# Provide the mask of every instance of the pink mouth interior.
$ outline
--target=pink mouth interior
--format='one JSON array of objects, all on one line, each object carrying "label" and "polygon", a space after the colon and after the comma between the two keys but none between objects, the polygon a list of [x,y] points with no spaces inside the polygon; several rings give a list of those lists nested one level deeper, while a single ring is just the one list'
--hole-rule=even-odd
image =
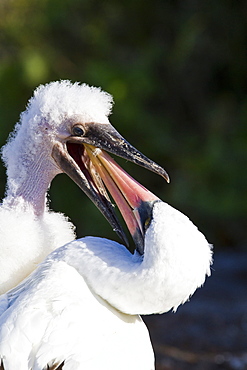
[{"label": "pink mouth interior", "polygon": [[[138,212],[136,212],[141,203],[147,201],[153,201],[158,199],[156,196],[140,184],[125,171],[104,151],[100,149],[99,154],[94,154],[91,150],[86,148],[82,145],[71,143],[67,143],[67,148],[69,153],[74,159],[89,182],[97,189],[98,193],[102,194],[102,187],[99,188],[97,181],[94,180],[94,177],[91,173],[93,168],[103,181],[105,185],[118,207],[122,215],[131,234],[134,235],[137,228],[140,228],[138,217]],[[95,161],[91,162],[90,155],[95,157]]]}]

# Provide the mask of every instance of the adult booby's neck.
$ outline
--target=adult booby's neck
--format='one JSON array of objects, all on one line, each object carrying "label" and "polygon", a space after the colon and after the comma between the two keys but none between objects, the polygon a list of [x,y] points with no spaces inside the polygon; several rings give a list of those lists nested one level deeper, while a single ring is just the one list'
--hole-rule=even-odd
[{"label": "adult booby's neck", "polygon": [[89,287],[98,295],[118,310],[127,314],[144,314],[163,313],[176,308],[187,300],[193,294],[195,290],[203,284],[207,275],[210,275],[210,268],[212,256],[210,247],[204,236],[190,220],[182,213],[165,203],[161,202],[155,202],[153,212],[153,218],[146,233],[144,253],[143,257],[137,253],[133,255],[123,246],[115,242],[105,239],[88,237],[74,242],[61,250],[61,254],[57,249],[54,258],[65,261],[76,269],[85,279]]}]

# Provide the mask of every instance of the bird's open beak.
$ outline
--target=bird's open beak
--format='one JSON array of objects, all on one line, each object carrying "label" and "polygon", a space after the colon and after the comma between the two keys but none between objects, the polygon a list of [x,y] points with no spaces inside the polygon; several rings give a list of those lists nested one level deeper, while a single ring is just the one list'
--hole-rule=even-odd
[{"label": "bird's open beak", "polygon": [[140,152],[132,146],[109,124],[100,124],[92,123],[87,125],[87,132],[82,136],[70,136],[64,144],[59,142],[54,145],[52,155],[58,165],[88,196],[104,215],[113,228],[128,246],[128,241],[115,213],[114,208],[105,188],[107,188],[119,209],[134,240],[137,249],[142,255],[144,250],[144,241],[145,231],[150,221],[152,214],[152,204],[159,199],[142,186],[122,169],[106,152],[107,151],[144,167],[162,176],[169,182],[169,178],[165,170]]}]

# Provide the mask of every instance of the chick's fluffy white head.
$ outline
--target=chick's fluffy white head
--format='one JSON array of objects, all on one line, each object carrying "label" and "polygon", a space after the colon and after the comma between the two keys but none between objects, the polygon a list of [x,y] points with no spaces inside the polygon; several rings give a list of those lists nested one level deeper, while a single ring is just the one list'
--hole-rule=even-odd
[{"label": "chick's fluffy white head", "polygon": [[75,83],[65,80],[64,81],[52,82],[48,84],[39,86],[34,92],[33,96],[29,101],[26,110],[21,114],[20,121],[16,126],[7,143],[2,150],[2,157],[7,169],[7,174],[9,179],[19,179],[19,183],[27,173],[26,169],[40,156],[50,158],[52,147],[56,140],[62,140],[71,135],[70,129],[73,123],[93,122],[102,123],[108,123],[108,116],[111,112],[113,101],[111,95],[103,91],[99,88],[89,86],[85,84]]},{"label": "chick's fluffy white head", "polygon": [[60,126],[62,121],[78,116],[82,122],[90,122],[107,123],[108,119],[107,118],[111,111],[113,101],[111,95],[103,91],[99,88],[89,86],[85,84],[73,83],[66,81],[54,82],[44,85],[42,85],[35,90],[33,98],[30,99],[27,109],[22,117],[24,120],[24,116],[27,121],[33,121],[34,125],[38,121],[45,125],[49,124],[49,127],[54,128]]},{"label": "chick's fluffy white head", "polygon": [[98,88],[89,86],[85,84],[73,83],[65,80],[50,83],[45,85],[41,85],[34,91],[34,95],[29,101],[26,109],[21,115],[20,121],[16,126],[8,142],[3,149],[3,158],[7,166],[9,156],[12,156],[14,151],[20,153],[20,145],[24,145],[27,153],[44,139],[43,135],[50,135],[54,137],[58,136],[69,135],[69,124],[71,120],[77,119],[81,122],[87,122],[108,123],[108,117],[111,112],[113,101],[112,96]]}]

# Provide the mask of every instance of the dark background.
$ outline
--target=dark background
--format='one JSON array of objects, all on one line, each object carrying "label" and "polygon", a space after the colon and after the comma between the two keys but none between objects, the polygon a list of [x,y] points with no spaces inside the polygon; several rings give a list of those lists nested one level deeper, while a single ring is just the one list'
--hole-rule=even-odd
[{"label": "dark background", "polygon": [[[3,145],[36,86],[53,80],[68,79],[101,87],[114,95],[115,105],[111,121],[127,140],[165,168],[171,177],[171,182],[168,186],[161,178],[131,164],[120,161],[121,165],[139,181],[165,201],[187,214],[214,245],[216,257],[232,261],[232,267],[238,271],[238,254],[246,258],[247,244],[247,169],[247,88],[247,1],[212,0],[202,1],[184,0],[126,1],[62,0],[0,0],[0,145]],[[116,238],[107,223],[86,197],[65,175],[60,175],[53,182],[50,193],[51,207],[68,215],[77,227],[78,236],[95,235]],[[3,197],[5,184],[5,168],[0,168],[0,191]],[[219,296],[222,288],[215,296],[215,301]],[[236,291],[232,286],[230,292]]]}]

